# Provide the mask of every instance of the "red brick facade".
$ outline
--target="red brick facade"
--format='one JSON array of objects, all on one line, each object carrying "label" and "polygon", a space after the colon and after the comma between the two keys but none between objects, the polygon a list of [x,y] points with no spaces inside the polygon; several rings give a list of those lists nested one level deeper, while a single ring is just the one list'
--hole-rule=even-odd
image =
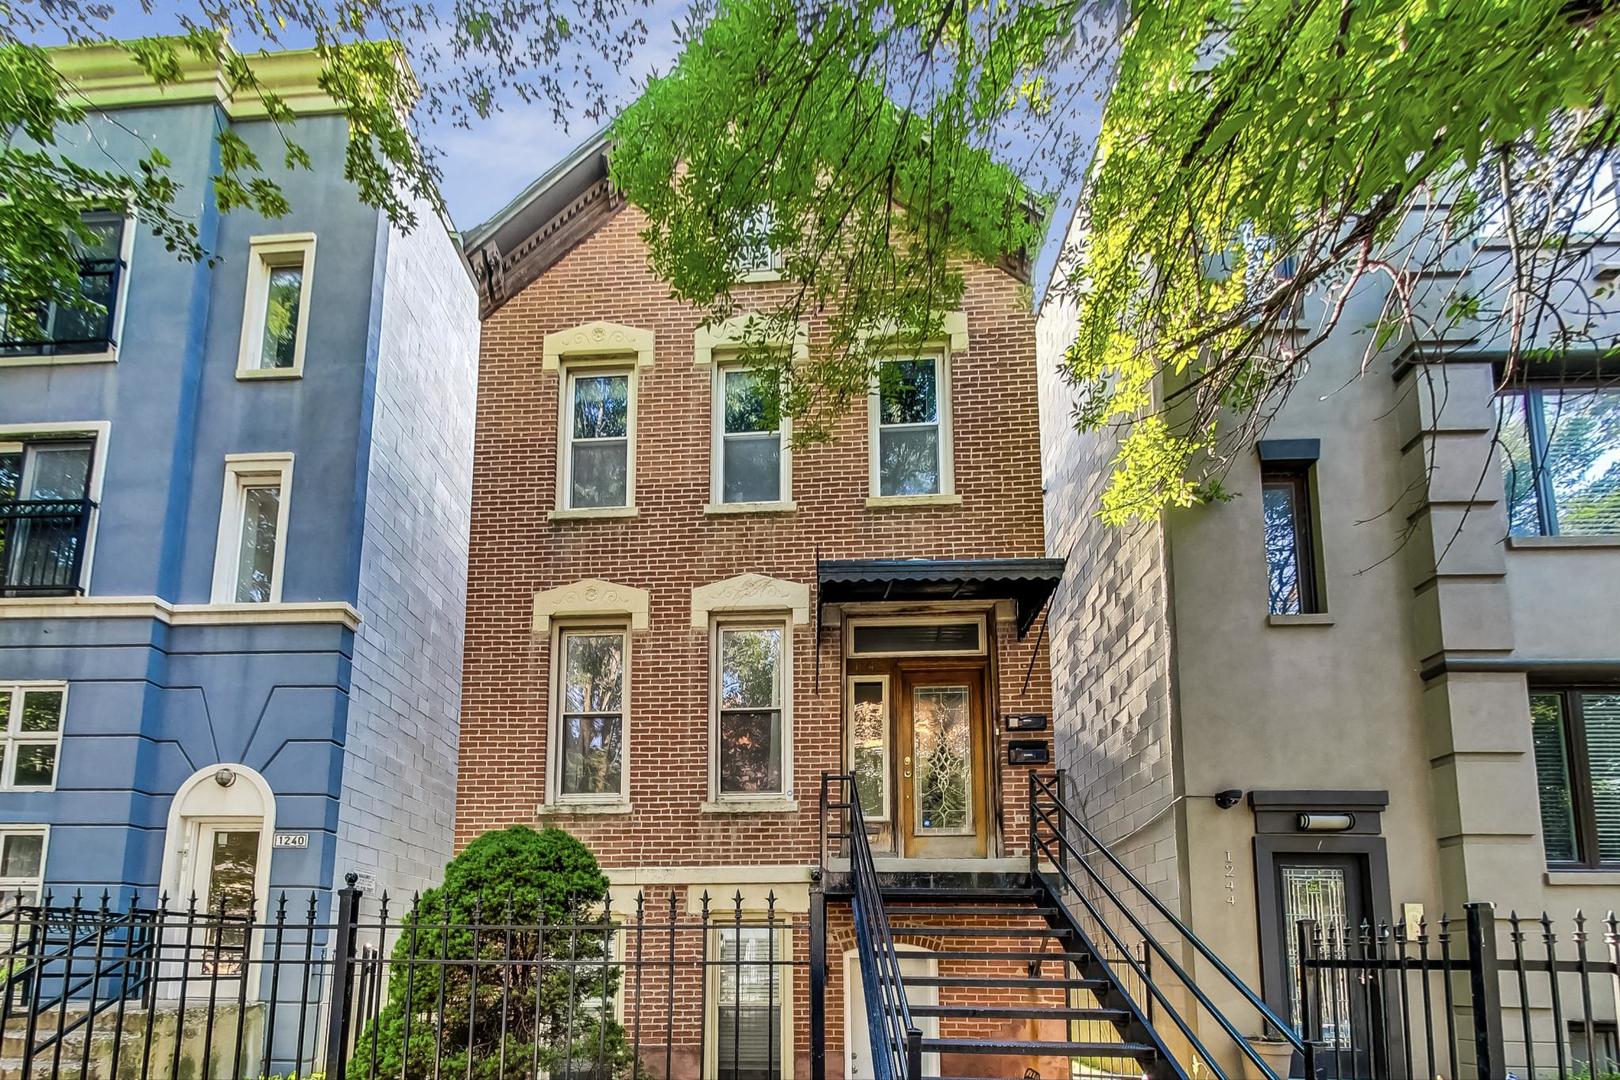
[{"label": "red brick facade", "polygon": [[[1040,557],[1043,537],[1034,323],[1022,285],[1001,268],[971,268],[964,305],[969,343],[950,358],[955,505],[868,508],[867,405],[859,402],[839,424],[834,441],[793,452],[791,513],[706,515],[711,496],[711,369],[693,361],[699,312],[674,300],[647,267],[638,211],[626,207],[485,320],[482,340],[457,817],[458,846],[489,829],[518,823],[559,825],[585,840],[617,883],[664,881],[684,890],[705,884],[704,868],[771,867],[757,879],[782,893],[803,892],[817,857],[819,775],[844,768],[842,632],[824,624],[817,637],[814,590],[819,559]],[[792,809],[759,814],[709,812],[710,637],[692,621],[693,588],[752,572],[810,586],[811,614],[792,634]],[[533,630],[534,593],[592,577],[649,591],[648,629],[630,635],[628,735],[629,811],[609,814],[545,813],[550,641]],[[654,332],[654,363],[638,372],[633,517],[551,520],[556,507],[560,376],[541,364],[544,336],[599,319]],[[1050,712],[1050,682],[1040,621],[1020,640],[1011,621],[991,620],[990,752],[997,763],[990,855],[1013,856],[1026,850],[1025,770],[1006,766],[1004,712]],[[842,929],[829,949],[829,1076],[842,1071]],[[743,302],[767,303],[771,283],[744,286]],[[826,329],[811,323],[812,349]]]}]

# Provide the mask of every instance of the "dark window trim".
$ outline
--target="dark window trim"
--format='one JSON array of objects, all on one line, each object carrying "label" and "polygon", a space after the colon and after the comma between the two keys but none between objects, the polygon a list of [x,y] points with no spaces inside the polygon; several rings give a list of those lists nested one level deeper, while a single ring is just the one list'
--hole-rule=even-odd
[{"label": "dark window trim", "polygon": [[1615,695],[1615,687],[1596,684],[1532,685],[1528,688],[1530,695],[1557,695],[1561,699],[1566,752],[1565,768],[1569,778],[1572,812],[1574,819],[1577,858],[1572,860],[1545,859],[1550,870],[1620,870],[1620,860],[1604,862],[1600,851],[1592,783],[1592,774],[1581,696],[1588,693]]},{"label": "dark window trim", "polygon": [[[1321,614],[1326,610],[1320,582],[1321,571],[1319,546],[1316,539],[1315,508],[1310,462],[1295,459],[1285,463],[1264,462],[1261,469],[1262,498],[1266,490],[1288,488],[1293,496],[1294,555],[1300,598],[1300,612],[1278,612],[1272,609],[1271,614]],[[1267,580],[1269,593],[1270,570],[1268,558]]]},{"label": "dark window trim", "polygon": [[[78,260],[81,284],[86,277],[104,277],[108,279],[109,301],[100,319],[103,332],[100,336],[87,338],[49,338],[5,339],[0,326],[0,356],[38,356],[77,355],[117,347],[114,331],[122,298],[120,294],[128,267],[121,253],[131,224],[128,213],[113,209],[97,208],[84,211],[83,217],[103,217],[118,220],[117,246],[120,254],[112,258]],[[50,309],[59,305],[46,304],[40,314],[43,321]]]}]

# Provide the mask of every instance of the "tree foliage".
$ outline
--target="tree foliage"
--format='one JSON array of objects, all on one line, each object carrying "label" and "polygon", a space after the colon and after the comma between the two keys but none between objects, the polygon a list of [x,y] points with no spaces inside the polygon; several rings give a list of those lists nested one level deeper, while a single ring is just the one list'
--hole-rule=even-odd
[{"label": "tree foliage", "polygon": [[[620,120],[614,175],[649,216],[654,265],[681,295],[721,318],[737,307],[735,254],[766,240],[786,252],[785,274],[797,287],[760,317],[762,324],[833,306],[835,338],[819,363],[791,371],[783,409],[796,417],[865,390],[872,355],[859,347],[862,325],[924,326],[960,294],[955,259],[984,258],[1032,242],[1013,182],[1062,190],[1088,162],[1077,103],[1100,63],[1113,65],[1100,140],[1080,190],[1076,229],[1052,287],[1079,305],[1079,328],[1064,360],[1082,429],[1112,429],[1120,447],[1100,512],[1114,523],[1220,495],[1219,480],[1235,449],[1253,439],[1342,317],[1350,294],[1380,278],[1389,298],[1363,338],[1369,358],[1422,323],[1487,323],[1517,372],[1527,350],[1614,349],[1596,327],[1595,296],[1566,295],[1576,229],[1614,227],[1612,204],[1594,225],[1594,195],[1620,140],[1620,4],[1610,0],[1162,0],[1117,4],[1035,0],[959,4],[952,0],[723,0],[671,73]],[[1504,234],[1510,252],[1429,311],[1413,285],[1422,269],[1469,264],[1480,231]]]},{"label": "tree foliage", "polygon": [[[443,885],[420,895],[393,950],[387,1004],[359,1036],[349,1075],[470,1075],[486,1080],[532,1076],[536,1065],[555,1071],[567,1058],[609,1067],[613,1075],[632,1075],[631,1055],[608,1003],[617,989],[617,972],[610,962],[610,933],[601,913],[609,883],[586,846],[562,830],[513,826],[479,836],[446,866]],[[472,960],[480,961],[476,985]]]}]

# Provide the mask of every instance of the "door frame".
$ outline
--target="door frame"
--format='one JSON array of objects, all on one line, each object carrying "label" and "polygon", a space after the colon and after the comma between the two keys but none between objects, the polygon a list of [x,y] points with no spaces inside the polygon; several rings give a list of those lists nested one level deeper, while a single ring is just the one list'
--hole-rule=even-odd
[{"label": "door frame", "polygon": [[[1382,835],[1293,833],[1256,835],[1254,839],[1257,903],[1257,926],[1260,950],[1263,1000],[1280,1016],[1287,1020],[1293,988],[1288,984],[1286,943],[1276,935],[1282,927],[1282,900],[1279,890],[1279,861],[1287,862],[1291,856],[1305,862],[1314,857],[1356,858],[1360,862],[1363,884],[1362,908],[1371,925],[1392,922],[1386,844]],[[1392,1061],[1400,1055],[1398,1018],[1389,1016],[1390,1002],[1384,1001],[1378,1014],[1369,1017],[1369,1022],[1381,1026],[1381,1033],[1368,1041],[1367,1053],[1374,1054],[1387,1044]]]}]

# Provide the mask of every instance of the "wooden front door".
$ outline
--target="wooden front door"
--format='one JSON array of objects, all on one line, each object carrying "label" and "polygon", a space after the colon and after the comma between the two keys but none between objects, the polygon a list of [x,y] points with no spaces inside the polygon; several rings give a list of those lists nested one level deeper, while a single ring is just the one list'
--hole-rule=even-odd
[{"label": "wooden front door", "polygon": [[983,667],[909,669],[900,668],[895,702],[894,757],[897,771],[896,796],[898,846],[903,857],[982,857],[987,854],[989,833],[986,764],[986,718]]}]

